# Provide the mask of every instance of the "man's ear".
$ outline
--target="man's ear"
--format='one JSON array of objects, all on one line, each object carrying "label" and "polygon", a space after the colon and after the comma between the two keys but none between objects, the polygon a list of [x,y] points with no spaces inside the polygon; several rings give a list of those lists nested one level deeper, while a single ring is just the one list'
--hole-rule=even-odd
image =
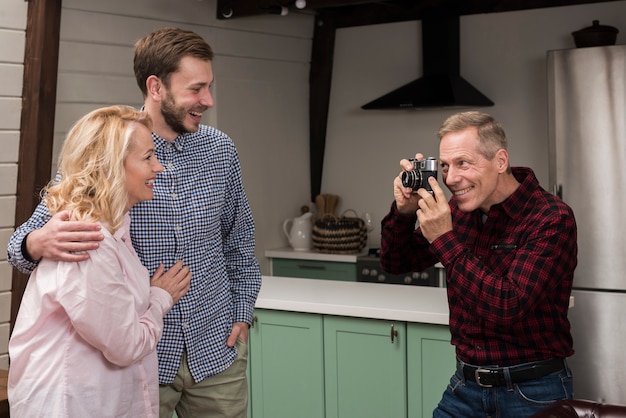
[{"label": "man's ear", "polygon": [[503,149],[499,149],[496,153],[495,157],[499,173],[503,173],[507,171],[509,164],[509,159],[507,150]]},{"label": "man's ear", "polygon": [[160,101],[161,99],[163,85],[161,80],[155,75],[151,75],[146,79],[147,94],[155,101]]}]

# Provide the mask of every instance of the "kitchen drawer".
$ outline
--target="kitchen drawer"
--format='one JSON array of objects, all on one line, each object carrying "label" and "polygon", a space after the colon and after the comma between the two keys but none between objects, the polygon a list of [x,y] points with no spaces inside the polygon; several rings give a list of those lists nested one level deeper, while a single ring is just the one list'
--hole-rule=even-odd
[{"label": "kitchen drawer", "polygon": [[320,279],[344,281],[356,281],[356,263],[335,262],[312,260],[288,259],[272,258],[272,275],[276,276],[300,278]]}]

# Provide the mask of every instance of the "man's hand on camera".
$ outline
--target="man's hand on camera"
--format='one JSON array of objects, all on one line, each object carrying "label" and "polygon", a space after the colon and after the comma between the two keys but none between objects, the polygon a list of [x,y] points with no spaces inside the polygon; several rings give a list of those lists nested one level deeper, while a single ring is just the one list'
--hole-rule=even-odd
[{"label": "man's hand on camera", "polygon": [[[417,202],[422,198],[417,194],[409,187],[404,187],[402,183],[402,172],[413,170],[413,163],[407,159],[402,159],[400,162],[400,166],[402,170],[394,180],[394,196],[398,212],[407,215],[413,215],[419,207]],[[423,155],[419,153],[414,157],[417,159],[423,159]]]},{"label": "man's hand on camera", "polygon": [[424,189],[419,189],[418,194],[421,198],[418,203],[417,215],[422,234],[431,243],[436,239],[447,232],[452,230],[452,220],[450,208],[445,196],[444,192],[434,177],[430,177],[428,180],[433,192],[432,194]]}]

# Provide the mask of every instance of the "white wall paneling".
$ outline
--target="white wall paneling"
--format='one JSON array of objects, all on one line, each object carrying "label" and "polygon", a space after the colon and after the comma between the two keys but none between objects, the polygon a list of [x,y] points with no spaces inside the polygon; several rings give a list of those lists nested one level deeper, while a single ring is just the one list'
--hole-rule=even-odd
[{"label": "white wall paneling", "polygon": [[[26,23],[28,2],[21,0],[1,0],[0,5],[0,163],[0,245],[2,249],[6,248],[8,239],[14,228],[17,176],[17,167],[21,110],[21,99],[23,80],[23,69]],[[6,261],[6,251],[0,251],[0,368],[8,368],[8,348],[11,299],[11,290],[12,270]]]},{"label": "white wall paneling", "polygon": [[[0,130],[0,163],[5,163],[9,162],[15,164],[16,164],[18,158],[19,138],[19,130],[11,131],[4,131]],[[3,182],[7,180],[2,179]]]}]

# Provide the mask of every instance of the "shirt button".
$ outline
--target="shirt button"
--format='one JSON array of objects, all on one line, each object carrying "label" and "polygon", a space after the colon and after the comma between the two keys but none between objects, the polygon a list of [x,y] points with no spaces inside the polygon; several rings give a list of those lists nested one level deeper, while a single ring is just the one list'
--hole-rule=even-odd
[{"label": "shirt button", "polygon": [[168,169],[173,169],[174,167],[173,163],[168,163],[167,166]]},{"label": "shirt button", "polygon": [[180,230],[181,232],[182,228],[180,225],[176,225],[178,226],[175,226],[175,231],[179,232]]},{"label": "shirt button", "polygon": [[182,328],[188,328],[189,326],[189,324],[185,322],[184,321],[181,325]]},{"label": "shirt button", "polygon": [[177,198],[177,194],[176,193],[172,193],[171,195],[172,199],[176,199]]},{"label": "shirt button", "polygon": [[481,351],[482,350],[482,346],[478,345],[477,347],[476,345],[476,350]]}]

